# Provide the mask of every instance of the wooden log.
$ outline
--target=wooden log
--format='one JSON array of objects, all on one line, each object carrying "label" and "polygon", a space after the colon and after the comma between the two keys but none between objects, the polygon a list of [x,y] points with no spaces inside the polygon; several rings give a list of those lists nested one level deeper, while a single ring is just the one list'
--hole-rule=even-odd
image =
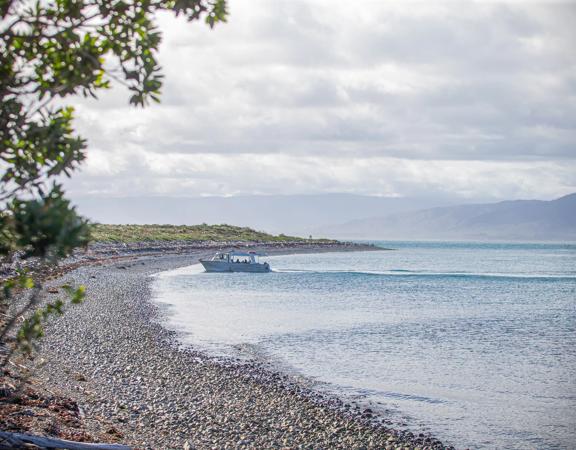
[{"label": "wooden log", "polygon": [[131,447],[119,444],[97,443],[85,443],[40,436],[30,435],[0,431],[0,449],[22,448],[27,444],[31,444],[41,448],[52,449],[79,450],[131,450]]}]

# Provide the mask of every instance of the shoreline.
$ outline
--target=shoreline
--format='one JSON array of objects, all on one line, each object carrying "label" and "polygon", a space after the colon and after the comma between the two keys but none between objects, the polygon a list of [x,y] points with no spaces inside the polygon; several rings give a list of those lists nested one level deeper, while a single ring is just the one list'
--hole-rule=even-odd
[{"label": "shoreline", "polygon": [[[40,385],[73,398],[83,411],[84,421],[89,431],[102,435],[111,422],[119,431],[123,439],[113,441],[144,448],[183,448],[186,442],[193,448],[411,448],[433,449],[448,448],[431,436],[391,429],[386,417],[314,390],[289,376],[252,361],[216,358],[179,344],[176,333],[163,328],[161,307],[153,303],[149,275],[197,263],[198,258],[212,253],[214,249],[202,249],[179,254],[163,254],[155,256],[135,256],[126,261],[111,260],[100,265],[82,265],[57,280],[56,287],[65,280],[87,285],[88,298],[84,304],[70,309],[64,316],[49,323],[39,356],[45,360],[33,374]],[[321,249],[267,248],[269,254],[314,253]],[[334,248],[322,251],[343,251]]]},{"label": "shoreline", "polygon": [[[328,241],[284,241],[280,242],[242,241],[174,241],[150,240],[148,241],[122,242],[93,242],[87,248],[78,250],[47,271],[43,271],[43,276],[48,279],[60,276],[79,267],[87,265],[109,264],[115,261],[128,260],[139,257],[158,257],[174,255],[192,255],[199,252],[205,252],[204,256],[211,256],[217,251],[242,250],[266,251],[276,255],[284,254],[361,251],[388,251],[394,249],[379,247],[369,244],[350,242]],[[25,268],[34,271],[38,268],[38,261],[34,258],[23,260],[17,255],[10,260],[0,265],[0,280],[7,279],[16,274],[17,269]]]}]

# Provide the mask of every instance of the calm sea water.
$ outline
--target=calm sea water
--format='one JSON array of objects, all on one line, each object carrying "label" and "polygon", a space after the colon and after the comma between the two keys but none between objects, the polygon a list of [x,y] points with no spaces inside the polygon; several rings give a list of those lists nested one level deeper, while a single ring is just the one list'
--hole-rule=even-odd
[{"label": "calm sea water", "polygon": [[278,256],[267,258],[276,272],[268,274],[206,274],[199,265],[156,275],[153,286],[157,300],[167,305],[167,327],[182,332],[183,341],[219,355],[255,354],[293,372],[325,383],[324,388],[344,396],[353,396],[387,410],[396,424],[417,431],[427,431],[458,448],[576,448],[576,245],[391,242],[377,242],[393,251]]}]

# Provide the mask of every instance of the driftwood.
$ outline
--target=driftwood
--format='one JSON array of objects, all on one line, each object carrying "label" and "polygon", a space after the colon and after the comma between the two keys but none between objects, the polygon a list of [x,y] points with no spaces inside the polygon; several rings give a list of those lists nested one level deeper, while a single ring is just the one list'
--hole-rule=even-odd
[{"label": "driftwood", "polygon": [[0,450],[8,449],[29,448],[34,448],[33,445],[39,448],[54,449],[77,450],[131,450],[131,447],[119,444],[95,443],[84,443],[39,436],[30,435],[0,431]]}]

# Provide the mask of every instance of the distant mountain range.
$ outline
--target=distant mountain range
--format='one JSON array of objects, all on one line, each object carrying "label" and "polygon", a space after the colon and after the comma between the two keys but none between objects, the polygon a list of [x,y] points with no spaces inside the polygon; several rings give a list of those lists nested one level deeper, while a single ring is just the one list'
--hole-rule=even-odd
[{"label": "distant mountain range", "polygon": [[80,213],[97,222],[112,224],[160,224],[191,225],[204,223],[211,224],[229,224],[249,227],[275,234],[281,233],[306,236],[319,227],[382,214],[390,214],[442,205],[457,204],[455,200],[445,199],[403,198],[393,198],[344,194],[322,194],[320,195],[274,195],[188,198],[164,197],[130,197],[120,198],[80,197],[72,198],[78,207]]},{"label": "distant mountain range", "polygon": [[552,201],[522,200],[483,204],[470,204],[457,206],[439,207],[407,212],[394,213],[372,218],[353,220],[342,224],[319,228],[314,232],[328,237],[344,239],[453,239],[492,240],[576,240],[576,192]]},{"label": "distant mountain range", "polygon": [[166,197],[136,197],[114,198],[85,197],[74,198],[80,213],[97,222],[113,224],[165,224],[186,225],[223,223],[249,227],[269,233],[347,239],[415,239],[536,240],[576,240],[576,193],[551,201],[525,200],[459,205],[456,199],[396,198],[341,194],[320,194],[316,195],[283,195],[186,198]]}]

